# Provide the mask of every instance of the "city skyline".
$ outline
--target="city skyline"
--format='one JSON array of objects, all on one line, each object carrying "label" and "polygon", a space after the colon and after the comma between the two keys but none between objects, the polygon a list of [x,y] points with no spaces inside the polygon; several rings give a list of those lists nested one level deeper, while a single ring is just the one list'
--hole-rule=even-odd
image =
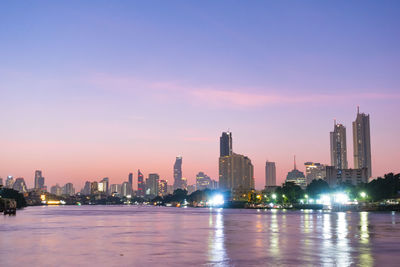
[{"label": "city skyline", "polygon": [[80,189],[85,182],[108,177],[117,183],[123,183],[130,172],[158,173],[161,179],[173,181],[172,165],[177,154],[184,156],[183,175],[193,185],[197,172],[202,171],[214,179],[218,179],[218,139],[221,132],[230,129],[234,134],[236,150],[249,157],[253,163],[256,188],[263,188],[265,181],[265,160],[276,162],[277,183],[281,184],[292,167],[292,155],[297,155],[299,170],[304,171],[304,162],[330,163],[329,136],[335,118],[346,127],[348,166],[354,167],[352,128],[357,105],[364,112],[371,115],[371,129],[372,177],[381,176],[388,172],[398,172],[400,119],[398,104],[400,93],[398,14],[398,3],[389,1],[378,5],[368,1],[362,5],[339,1],[335,6],[320,2],[286,5],[280,2],[273,3],[261,2],[230,4],[224,1],[217,3],[206,2],[199,6],[194,3],[116,3],[111,6],[101,1],[95,4],[89,2],[72,9],[66,2],[50,3],[39,2],[23,5],[8,1],[0,11],[0,33],[7,38],[0,43],[1,66],[0,71],[0,104],[5,108],[0,114],[3,130],[0,135],[0,175],[4,180],[7,176],[24,177],[28,187],[33,187],[34,170],[42,170],[48,187],[71,182]]}]

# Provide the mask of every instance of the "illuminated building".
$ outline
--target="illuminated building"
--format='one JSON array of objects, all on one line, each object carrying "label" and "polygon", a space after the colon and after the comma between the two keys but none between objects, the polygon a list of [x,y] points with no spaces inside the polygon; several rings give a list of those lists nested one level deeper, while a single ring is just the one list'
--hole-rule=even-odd
[{"label": "illuminated building", "polygon": [[129,173],[128,176],[128,181],[133,191],[133,173]]},{"label": "illuminated building", "polygon": [[370,178],[372,175],[371,153],[370,134],[370,121],[369,116],[363,113],[359,114],[359,108],[357,108],[357,115],[356,119],[353,123],[353,129],[354,163],[354,169],[368,168],[368,177]]},{"label": "illuminated building", "polygon": [[24,178],[20,177],[16,179],[12,187],[12,189],[13,189],[22,193],[28,192],[27,191],[27,189],[26,184],[24,180]]},{"label": "illuminated building", "polygon": [[173,170],[174,178],[174,188],[175,190],[181,188],[179,189],[184,189],[185,187],[182,180],[182,158],[183,157],[179,156],[177,158],[176,156],[176,161],[175,161]]},{"label": "illuminated building", "polygon": [[149,176],[147,180],[146,181],[147,189],[150,189],[149,194],[152,195],[156,196],[158,195],[159,179],[159,175],[155,173],[151,174],[149,174]]},{"label": "illuminated building", "polygon": [[34,189],[39,190],[47,191],[46,190],[46,188],[44,184],[45,179],[44,178],[42,175],[42,171],[40,170],[36,170],[35,172]]},{"label": "illuminated building", "polygon": [[196,176],[196,190],[202,190],[209,189],[213,189],[213,186],[212,179],[203,172],[199,172]]},{"label": "illuminated building", "polygon": [[66,184],[65,184],[62,190],[62,194],[65,195],[71,196],[75,195],[75,190],[72,183],[68,183]]},{"label": "illuminated building", "polygon": [[98,182],[95,181],[91,183],[91,188],[90,193],[91,195],[98,194]]},{"label": "illuminated building", "polygon": [[354,185],[356,185],[362,183],[368,183],[368,170],[367,168],[355,169],[340,169],[336,168],[333,166],[327,166],[326,169],[326,180],[328,184],[332,187],[334,187],[343,183],[350,183]]},{"label": "illuminated building", "polygon": [[341,124],[337,124],[335,119],[334,124],[334,131],[330,133],[330,142],[331,162],[331,166],[334,166],[339,169],[347,169],[348,167],[347,156],[346,133],[346,127]]},{"label": "illuminated building", "polygon": [[116,194],[122,195],[121,194],[122,192],[121,191],[122,187],[121,184],[111,184],[110,187],[110,193],[111,195]]},{"label": "illuminated building", "polygon": [[322,164],[318,163],[310,162],[306,162],[305,164],[304,162],[306,169],[306,179],[307,185],[311,183],[314,180],[318,180],[320,179],[325,180],[326,176],[326,166]]},{"label": "illuminated building", "polygon": [[56,185],[51,187],[50,190],[51,194],[53,194],[58,196],[62,195],[62,187],[57,184]]},{"label": "illuminated building", "polygon": [[230,132],[223,132],[220,138],[220,157],[231,156],[233,152],[232,147],[232,133]]},{"label": "illuminated building", "polygon": [[127,196],[131,196],[132,192],[132,190],[131,190],[129,182],[123,182],[121,186],[121,195],[126,197]]},{"label": "illuminated building", "polygon": [[167,195],[168,189],[168,181],[164,180],[160,180],[158,184],[158,194],[159,196],[163,196]]},{"label": "illuminated building", "polygon": [[138,172],[138,187],[137,196],[140,197],[144,197],[145,195],[146,186],[144,182],[144,177],[142,173],[141,173],[139,169]]},{"label": "illuminated building", "polygon": [[98,184],[98,191],[102,193],[108,194],[109,186],[109,178],[107,177],[103,178]]},{"label": "illuminated building", "polygon": [[292,182],[304,189],[307,185],[306,180],[304,173],[296,169],[296,161],[294,156],[294,168],[292,171],[288,172],[286,179],[286,182]]},{"label": "illuminated building", "polygon": [[272,162],[266,161],[265,171],[266,187],[272,186],[276,186],[276,167],[275,162]]},{"label": "illuminated building", "polygon": [[5,187],[8,188],[12,188],[14,184],[14,180],[12,176],[8,176],[6,180],[6,182]]}]

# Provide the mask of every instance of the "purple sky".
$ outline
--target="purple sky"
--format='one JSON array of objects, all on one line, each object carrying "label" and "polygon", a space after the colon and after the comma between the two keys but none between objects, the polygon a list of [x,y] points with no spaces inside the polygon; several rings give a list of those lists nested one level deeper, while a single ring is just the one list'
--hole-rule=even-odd
[{"label": "purple sky", "polygon": [[265,186],[264,169],[266,159],[277,163],[278,182],[282,182],[293,166],[293,154],[297,156],[297,165],[301,171],[306,161],[329,163],[329,133],[333,128],[334,117],[347,127],[349,166],[353,166],[352,132],[351,123],[356,118],[356,106],[371,116],[373,177],[389,172],[400,172],[400,108],[400,51],[400,2],[396,1],[250,1],[26,1],[1,1],[0,6],[0,103],[2,107],[0,114],[0,178],[9,175],[25,177],[29,187],[33,185],[34,170],[39,169],[43,171],[48,186],[73,182],[79,190],[85,181],[109,177],[112,184],[127,180],[128,173],[140,169],[146,174],[155,172],[172,183],[174,156],[183,155],[183,175],[194,184],[196,172],[203,171],[216,180],[218,176],[219,135],[229,128],[233,133],[234,152],[249,156],[255,167],[256,188]]}]

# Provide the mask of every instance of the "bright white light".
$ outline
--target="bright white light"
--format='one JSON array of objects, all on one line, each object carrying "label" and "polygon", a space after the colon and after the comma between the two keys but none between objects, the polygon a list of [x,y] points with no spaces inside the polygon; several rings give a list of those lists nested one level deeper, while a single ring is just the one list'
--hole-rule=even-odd
[{"label": "bright white light", "polygon": [[216,194],[218,195],[214,195],[212,199],[210,201],[210,205],[213,206],[220,206],[224,204],[224,196],[220,194]]},{"label": "bright white light", "polygon": [[363,199],[364,198],[366,197],[366,193],[365,192],[361,192],[360,195]]},{"label": "bright white light", "polygon": [[344,204],[348,202],[349,202],[349,198],[347,194],[343,193],[336,193],[334,196],[334,201],[335,203]]},{"label": "bright white light", "polygon": [[329,195],[327,194],[323,194],[325,195],[321,195],[320,199],[317,202],[318,204],[331,205],[331,199]]},{"label": "bright white light", "polygon": [[277,198],[277,195],[276,194],[272,194],[272,198],[275,199]]}]

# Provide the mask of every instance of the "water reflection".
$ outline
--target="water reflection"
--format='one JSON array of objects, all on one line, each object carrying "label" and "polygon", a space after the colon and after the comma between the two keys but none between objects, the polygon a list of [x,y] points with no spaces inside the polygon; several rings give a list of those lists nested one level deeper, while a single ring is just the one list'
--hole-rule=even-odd
[{"label": "water reflection", "polygon": [[348,227],[346,217],[346,213],[342,212],[338,212],[337,215],[337,221],[336,234],[337,238],[336,255],[336,262],[337,262],[339,266],[350,266],[352,263],[350,259],[350,249],[348,237]]},{"label": "water reflection", "polygon": [[362,266],[373,266],[373,258],[371,254],[371,250],[369,245],[370,239],[369,241],[370,236],[369,231],[369,222],[368,217],[369,213],[367,212],[361,212],[360,215],[360,244],[359,253],[360,251],[359,260],[359,265]]},{"label": "water reflection", "polygon": [[279,256],[279,229],[277,215],[277,210],[274,209],[270,211],[273,213],[270,216],[270,227],[269,242],[270,246],[269,247],[269,251],[271,256],[275,257]]},{"label": "water reflection", "polygon": [[226,259],[225,242],[224,230],[223,211],[222,209],[217,209],[214,214],[211,210],[210,215],[210,219],[209,221],[212,231],[210,231],[210,235],[208,247],[209,247],[208,253],[209,257],[209,261],[213,263],[218,263],[218,266],[225,266],[226,264],[224,263]]}]

